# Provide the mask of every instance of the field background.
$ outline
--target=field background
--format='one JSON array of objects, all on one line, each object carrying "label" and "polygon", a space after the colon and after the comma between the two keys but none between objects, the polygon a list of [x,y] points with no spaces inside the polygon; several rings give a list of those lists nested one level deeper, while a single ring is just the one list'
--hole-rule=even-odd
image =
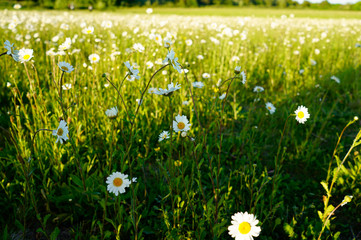
[{"label": "field background", "polygon": [[[267,9],[180,9],[156,8],[152,14],[145,14],[145,7],[110,11],[24,11],[4,10],[0,11],[1,41],[10,40],[18,48],[34,49],[34,60],[21,65],[6,55],[0,57],[1,99],[0,174],[0,201],[0,232],[5,239],[231,239],[227,229],[234,213],[247,211],[256,215],[262,229],[259,239],[317,239],[325,219],[332,210],[325,205],[326,187],[330,185],[339,165],[351,146],[360,128],[360,120],[355,121],[344,131],[338,145],[339,137],[345,126],[361,113],[360,50],[355,44],[361,43],[361,24],[359,12]],[[345,195],[354,195],[351,203],[337,209],[321,239],[359,239],[361,235],[361,181],[359,148],[354,149],[340,168],[329,202],[335,207],[341,203]],[[171,82],[178,82],[183,87],[170,98],[146,93],[132,127],[117,93],[102,75],[106,73],[107,77],[118,86],[130,113],[134,114],[138,106],[137,102],[151,77],[162,65],[155,62],[166,57],[167,50],[150,38],[151,32],[166,37],[168,31],[176,35],[173,48],[183,66],[189,70],[187,77],[168,66],[153,77],[150,87],[164,87]],[[172,140],[158,142],[159,133],[168,129],[176,114],[186,115],[192,124],[189,135],[195,142],[176,134]],[[106,178],[116,170],[138,179],[118,197],[106,190]],[[72,83],[72,89],[62,92],[67,118],[62,111],[58,91],[52,80],[58,81],[62,74],[56,64],[60,61],[70,62],[76,70],[64,76],[63,83]],[[48,132],[40,132],[32,143],[33,134],[40,128],[56,129],[61,118],[68,122],[71,140],[64,144],[55,144],[56,138]],[[233,77],[235,66],[242,66],[248,77],[244,86],[239,79],[232,80],[227,97],[223,102],[218,97],[227,91],[229,81],[220,87],[220,82]],[[120,85],[126,73],[124,61],[139,64],[141,79]],[[301,105],[307,106],[312,117],[304,124],[298,124],[294,117],[290,117],[282,135],[287,117]],[[54,53],[67,36],[73,39],[72,48],[63,56],[46,54],[53,47]],[[108,119],[104,111],[118,105],[119,115],[115,120]],[[134,43],[142,43],[145,52],[127,53]],[[81,23],[95,28],[93,35],[83,35]],[[100,55],[100,62],[91,65],[87,57],[94,52]],[[271,115],[265,107],[265,102],[273,102],[277,111]],[[101,25],[103,20],[112,20],[113,28],[105,29]],[[205,85],[201,90],[191,86],[194,81],[202,81]],[[265,91],[257,94],[252,91],[255,86],[263,86]],[[9,29],[8,24],[17,22],[16,31]],[[145,66],[148,60],[155,64],[150,70]],[[59,27],[64,23],[69,25],[68,31]],[[202,73],[208,73],[212,76],[205,80]],[[185,43],[189,38],[194,42],[189,46]],[[341,83],[332,80],[335,75]]]}]

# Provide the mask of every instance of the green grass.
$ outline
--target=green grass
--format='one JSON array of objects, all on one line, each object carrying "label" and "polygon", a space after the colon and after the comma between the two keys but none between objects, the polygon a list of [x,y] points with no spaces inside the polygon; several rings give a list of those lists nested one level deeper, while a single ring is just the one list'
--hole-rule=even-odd
[{"label": "green grass", "polygon": [[[0,56],[0,114],[0,191],[1,235],[5,239],[35,238],[66,239],[231,239],[228,233],[232,214],[246,211],[256,215],[262,230],[259,239],[317,239],[325,223],[322,239],[354,239],[360,233],[361,163],[358,146],[360,121],[355,121],[343,132],[344,127],[360,113],[360,48],[354,47],[359,41],[361,22],[355,19],[320,19],[332,16],[331,11],[314,11],[242,9],[240,14],[234,9],[180,9],[155,9],[156,15],[144,15],[145,8],[111,12],[12,11],[0,13],[0,42],[8,40],[18,48],[34,49],[34,57],[23,65],[7,55]],[[155,62],[164,60],[168,51],[148,36],[152,33],[167,37],[167,31],[175,35],[173,48],[180,63],[190,71],[185,75],[168,66],[153,75],[162,65]],[[138,179],[117,196],[107,191],[106,181],[109,175],[117,171]],[[177,134],[159,143],[159,133],[168,130],[178,114],[186,116],[191,125],[186,137]],[[56,130],[62,118],[69,124],[69,140],[63,144],[55,143],[57,137],[47,130],[36,133],[38,129]],[[181,84],[181,88],[168,97],[148,93],[147,87],[166,88],[170,82]],[[127,61],[139,65],[140,80],[122,82],[128,72],[123,63]],[[299,124],[292,115],[299,105],[306,106],[311,115],[305,124]],[[52,56],[48,50],[56,51],[68,36],[74,40],[67,54]],[[324,219],[343,201],[345,195],[353,195],[352,202],[336,209],[330,223]],[[64,75],[56,64],[65,60],[76,69]],[[120,110],[116,119],[109,119],[104,111],[115,106]],[[245,85],[234,72],[235,66],[241,66],[247,77]],[[134,43],[142,43],[145,51],[128,53]],[[84,35],[82,22],[94,27],[94,34]],[[94,52],[100,56],[100,61],[92,64],[87,57]],[[103,20],[112,20],[113,27],[105,30],[101,25]],[[271,115],[265,106],[267,102],[273,103],[277,110]],[[63,84],[73,84],[68,91],[58,87],[60,78]],[[200,89],[191,86],[194,81],[202,81],[205,86]],[[18,24],[15,31],[9,30],[8,25],[15,20]],[[253,92],[254,86],[262,86],[266,91],[259,93]],[[225,17],[226,12],[234,16],[258,16],[249,18]],[[295,13],[295,18],[282,19],[281,15]],[[352,150],[344,163],[339,165],[352,145]],[[136,99],[140,99],[144,90],[143,102],[139,108]],[[353,12],[347,12],[347,18],[356,18]],[[63,23],[69,24],[69,29],[60,29]],[[340,84],[332,79],[332,75],[340,79]],[[188,16],[168,15],[177,12]],[[209,73],[211,78],[204,78],[203,73]],[[147,69],[147,61],[155,64]],[[116,86],[117,90],[110,85],[107,78]],[[225,100],[218,98],[227,92]],[[185,44],[191,38],[192,45]]]},{"label": "green grass", "polygon": [[[302,9],[287,9],[244,7],[208,7],[186,8],[155,7],[157,8],[153,8],[154,14],[167,15],[196,16],[214,16],[237,17],[258,17],[267,18],[280,17],[284,15],[288,17],[293,14],[297,18],[306,18],[329,19],[361,19],[360,11],[334,10],[324,10]],[[112,13],[123,14],[145,14],[146,8],[136,7],[130,8],[116,8],[103,11],[101,10],[94,10],[93,13],[104,13],[108,14]],[[88,10],[76,10],[71,13],[81,13],[88,12]],[[55,14],[60,14],[64,11],[58,10],[50,10]],[[33,11],[45,11],[47,10],[33,8]],[[66,12],[70,12],[68,9]]]},{"label": "green grass", "polygon": [[[281,9],[259,8],[239,8],[235,7],[229,8],[221,7],[217,8],[213,7],[185,8],[165,8],[161,7],[159,8],[154,8],[154,13],[156,14],[167,15],[172,14],[188,16],[236,16],[243,17],[247,16],[254,17],[266,17],[264,18],[280,17],[283,15],[289,16],[291,14],[298,18],[328,18],[337,19],[341,18],[350,19],[361,19],[360,13],[356,11],[326,10],[292,9]],[[117,9],[113,12],[121,13],[125,13],[144,14],[146,8],[127,8],[123,9]]]}]

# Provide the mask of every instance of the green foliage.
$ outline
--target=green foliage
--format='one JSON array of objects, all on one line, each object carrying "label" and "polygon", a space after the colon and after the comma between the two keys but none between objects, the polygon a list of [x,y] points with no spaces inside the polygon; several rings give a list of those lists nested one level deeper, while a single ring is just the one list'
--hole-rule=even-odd
[{"label": "green foliage", "polygon": [[[156,6],[191,7],[208,6],[208,5],[219,6],[230,6],[234,5],[243,6],[263,6],[272,7],[277,6],[281,8],[288,8],[286,7],[295,8],[295,7],[302,8],[333,9],[345,9],[360,10],[359,3],[343,5],[332,5],[326,0],[319,3],[312,3],[306,0],[301,5],[298,1],[292,0],[75,0],[71,1],[49,0],[23,0],[21,1],[15,1],[27,7],[34,7],[39,6],[44,8],[57,9],[64,9],[68,8],[70,4],[74,4],[75,8],[81,9],[85,9],[89,6],[96,6],[96,9],[106,9],[104,8],[112,9],[115,7],[122,7],[147,6],[147,7]],[[14,1],[5,1],[3,4],[0,0],[0,8],[4,4],[4,7],[11,7],[14,3]]]},{"label": "green foliage", "polygon": [[[344,28],[339,28],[339,20],[330,20],[281,17],[293,12],[280,12],[274,18],[215,18],[148,15],[141,9],[143,15],[91,12],[1,12],[7,27],[15,14],[23,15],[37,23],[30,27],[27,21],[20,22],[14,32],[6,28],[0,28],[2,42],[8,39],[19,48],[33,48],[35,62],[17,63],[8,54],[0,57],[1,96],[0,189],[1,236],[5,239],[14,235],[28,239],[38,236],[50,239],[130,239],[194,239],[229,239],[228,230],[233,213],[246,211],[256,215],[262,229],[259,239],[316,239],[325,222],[324,238],[347,239],[354,237],[352,232],[360,232],[360,211],[361,162],[359,148],[361,133],[357,134],[360,121],[348,126],[336,147],[334,158],[333,150],[344,125],[359,113],[360,79],[359,48],[354,48],[361,29],[359,20],[343,20]],[[168,51],[149,37],[154,30],[164,38],[168,32],[176,33],[176,40],[172,46],[181,64],[189,70],[187,77],[168,65],[152,78],[152,75],[163,66],[155,62],[165,58]],[[106,179],[115,170],[137,178],[124,193],[117,196],[107,191]],[[187,116],[192,126],[186,137],[177,134],[159,143],[159,134],[169,128],[177,113]],[[170,98],[147,93],[146,85],[151,80],[149,87],[165,87],[172,81],[182,85]],[[69,127],[69,140],[63,144],[57,143],[51,131],[58,127],[60,119],[65,119]],[[299,124],[292,115],[285,125],[286,120],[300,104],[308,107],[311,116],[305,124]],[[124,65],[126,61],[139,64],[140,80],[121,82],[128,71]],[[68,36],[74,40],[66,55],[45,54],[52,48],[55,53]],[[61,61],[66,61],[76,68],[73,72],[63,74],[57,65]],[[247,80],[244,85],[239,77],[233,79],[235,65],[246,71]],[[104,112],[114,106],[120,111],[115,119],[109,119]],[[127,53],[134,43],[141,43],[145,48],[144,52]],[[84,34],[80,25],[83,21],[89,26],[94,26],[94,34]],[[352,201],[345,206],[336,210],[345,195],[354,195]],[[123,4],[118,1],[96,1],[95,8],[113,4]],[[265,107],[265,102],[273,102],[277,111],[271,115]],[[354,149],[342,165],[341,161],[355,138]],[[100,54],[100,61],[92,64],[88,58],[91,53]],[[68,90],[59,89],[59,79],[73,86]],[[102,20],[112,20],[112,29],[105,29]],[[206,85],[201,89],[193,87],[192,82],[201,81]],[[263,86],[265,91],[257,94],[253,90],[255,86]],[[144,90],[145,94],[140,108],[136,101]],[[333,75],[340,78],[340,84],[330,79]],[[209,73],[211,78],[203,79],[203,73]],[[331,201],[327,203],[321,200],[332,196]],[[153,67],[147,68],[147,61],[154,63]],[[223,101],[219,97],[224,93],[228,93]],[[335,175],[334,188],[329,186]],[[192,45],[185,44],[188,39],[192,39]],[[48,131],[34,132],[45,127]],[[108,79],[119,89],[114,89]]]}]

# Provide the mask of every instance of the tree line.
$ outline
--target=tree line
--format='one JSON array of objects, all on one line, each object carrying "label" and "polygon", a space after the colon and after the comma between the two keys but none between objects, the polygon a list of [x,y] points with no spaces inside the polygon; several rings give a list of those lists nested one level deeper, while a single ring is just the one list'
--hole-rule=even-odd
[{"label": "tree line", "polygon": [[[361,10],[361,2],[355,4],[339,5],[331,4],[326,0],[320,3],[312,3],[306,0],[302,4],[294,0],[29,0],[23,1],[5,1],[8,5],[18,3],[28,6],[37,6],[47,8],[66,8],[72,7],[80,9],[89,7],[93,8],[108,8],[121,7],[144,6],[154,7],[156,6],[179,7],[191,7],[214,6],[238,6],[242,7],[253,6],[269,7],[288,8],[308,8],[331,9],[346,9]],[[0,5],[4,1],[0,0]]]}]

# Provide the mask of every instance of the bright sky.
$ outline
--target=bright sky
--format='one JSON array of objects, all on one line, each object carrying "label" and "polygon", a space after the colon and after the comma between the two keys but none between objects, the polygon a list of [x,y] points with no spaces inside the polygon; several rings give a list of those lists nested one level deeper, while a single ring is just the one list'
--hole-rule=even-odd
[{"label": "bright sky", "polygon": [[[360,2],[361,0],[327,0],[330,2],[328,3],[335,4],[342,4],[353,3]],[[315,3],[319,3],[325,0],[307,0],[310,2]],[[295,0],[298,1],[300,3],[301,3],[305,0]]]}]

